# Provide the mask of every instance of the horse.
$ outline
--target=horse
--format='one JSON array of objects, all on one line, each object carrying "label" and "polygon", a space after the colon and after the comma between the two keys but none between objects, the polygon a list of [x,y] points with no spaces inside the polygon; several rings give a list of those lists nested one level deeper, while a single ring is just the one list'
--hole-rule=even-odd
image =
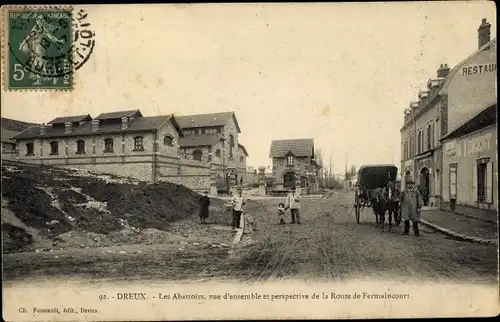
[{"label": "horse", "polygon": [[383,188],[375,188],[371,196],[371,204],[376,220],[376,226],[381,228],[382,232],[384,228],[385,218],[385,213],[387,210],[387,200],[386,195]]},{"label": "horse", "polygon": [[384,193],[386,198],[386,208],[388,212],[389,227],[389,231],[392,231],[392,223],[393,215],[396,216],[399,211],[400,203],[400,193],[399,189],[395,188],[390,185],[389,185],[384,189]]},{"label": "horse", "polygon": [[392,226],[393,214],[396,214],[399,209],[399,195],[398,191],[393,189],[389,187],[379,188],[375,189],[373,193],[371,198],[372,208],[374,212],[376,219],[376,226],[380,228],[383,233],[385,226],[385,216],[386,210],[388,213],[389,231],[392,232]]}]

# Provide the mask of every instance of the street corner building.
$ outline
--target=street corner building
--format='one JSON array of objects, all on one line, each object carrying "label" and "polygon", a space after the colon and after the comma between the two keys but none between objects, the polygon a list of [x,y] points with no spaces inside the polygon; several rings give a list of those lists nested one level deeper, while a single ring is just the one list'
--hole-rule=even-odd
[{"label": "street corner building", "polygon": [[414,179],[424,193],[424,201],[427,205],[496,222],[497,212],[498,176],[497,151],[497,121],[496,117],[497,103],[496,85],[497,87],[496,39],[490,40],[490,25],[484,18],[478,29],[478,49],[451,69],[445,63],[439,68],[437,78],[429,80],[429,90],[421,92],[418,100],[412,102],[409,109],[405,109],[404,122],[401,132],[403,182],[409,178]]},{"label": "street corner building", "polygon": [[16,160],[22,162],[50,165],[67,168],[84,169],[99,173],[111,174],[123,177],[127,177],[147,182],[157,182],[166,181],[184,185],[196,191],[209,190],[212,184],[210,163],[196,160],[187,160],[179,157],[179,140],[185,136],[173,114],[147,117],[142,115],[139,109],[99,114],[95,119],[89,115],[67,116],[56,118],[48,123],[29,127],[12,138],[16,141]]},{"label": "street corner building", "polygon": [[247,171],[247,158],[249,155],[246,149],[239,141],[239,135],[241,131],[238,121],[234,112],[222,112],[218,113],[214,113],[179,116],[176,118],[185,136],[179,140],[179,144],[180,152],[183,158],[200,161],[209,162],[212,168],[212,175],[215,181],[218,191],[229,191],[231,187],[244,185],[249,183]]},{"label": "street corner building", "polygon": [[273,190],[289,190],[294,187],[307,188],[308,193],[315,193],[319,190],[318,183],[318,175],[319,167],[314,158],[314,139],[310,138],[303,139],[272,140],[271,144],[269,157],[272,159],[272,166]]}]

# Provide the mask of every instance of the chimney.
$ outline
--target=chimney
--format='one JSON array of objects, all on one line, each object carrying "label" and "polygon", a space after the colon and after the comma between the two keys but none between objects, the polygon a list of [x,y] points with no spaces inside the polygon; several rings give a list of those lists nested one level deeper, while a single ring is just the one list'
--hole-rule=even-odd
[{"label": "chimney", "polygon": [[47,128],[45,124],[43,122],[40,126],[40,135],[45,135],[46,133]]},{"label": "chimney", "polygon": [[65,134],[71,133],[72,129],[72,123],[70,122],[65,122]]},{"label": "chimney", "polygon": [[450,69],[447,64],[441,64],[439,69],[437,71],[437,78],[445,78],[448,74],[450,70]]},{"label": "chimney", "polygon": [[121,120],[121,128],[122,130],[126,130],[128,127],[128,118],[126,117],[122,117]]},{"label": "chimney", "polygon": [[481,24],[478,29],[478,48],[480,48],[490,41],[490,36],[491,24],[487,22],[486,18],[483,18]]},{"label": "chimney", "polygon": [[98,120],[93,120],[91,121],[92,127],[92,132],[95,132],[99,130],[99,125],[100,121]]}]

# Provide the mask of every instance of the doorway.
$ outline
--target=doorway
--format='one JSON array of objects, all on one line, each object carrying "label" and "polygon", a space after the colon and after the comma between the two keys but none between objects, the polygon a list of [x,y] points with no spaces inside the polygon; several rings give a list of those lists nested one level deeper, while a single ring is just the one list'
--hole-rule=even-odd
[{"label": "doorway", "polygon": [[284,187],[287,188],[292,188],[296,186],[295,179],[295,173],[293,172],[286,172],[283,177],[284,181]]},{"label": "doorway", "polygon": [[424,206],[428,206],[429,201],[430,187],[430,177],[429,168],[425,167],[421,169],[420,174],[420,191],[422,195]]},{"label": "doorway", "polygon": [[402,189],[406,189],[406,183],[410,180],[412,179],[411,172],[412,171],[407,170],[405,173],[404,178],[401,183],[402,187]]}]

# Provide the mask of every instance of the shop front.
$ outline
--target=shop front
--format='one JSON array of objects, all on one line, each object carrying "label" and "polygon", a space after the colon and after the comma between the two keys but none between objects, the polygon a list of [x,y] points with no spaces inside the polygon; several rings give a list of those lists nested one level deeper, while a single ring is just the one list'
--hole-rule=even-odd
[{"label": "shop front", "polygon": [[443,141],[442,205],[443,209],[465,214],[484,219],[496,221],[497,212],[498,172],[496,141],[497,137],[496,130],[496,123],[468,134]]}]

